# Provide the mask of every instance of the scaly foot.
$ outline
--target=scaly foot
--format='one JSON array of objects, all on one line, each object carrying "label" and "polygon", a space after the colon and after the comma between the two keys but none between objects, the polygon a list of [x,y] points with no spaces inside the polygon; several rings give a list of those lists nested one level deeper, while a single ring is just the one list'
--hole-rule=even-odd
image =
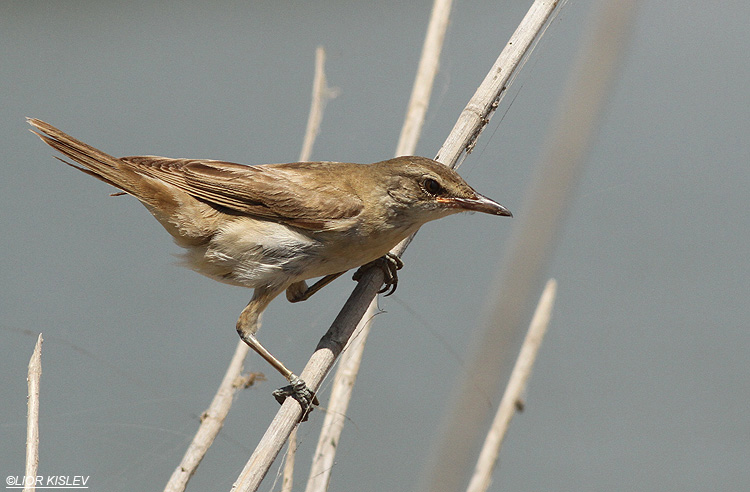
[{"label": "scaly foot", "polygon": [[313,410],[313,406],[320,405],[317,397],[307,386],[305,382],[293,373],[290,379],[290,385],[275,390],[272,394],[281,405],[287,397],[292,397],[298,402],[303,410],[303,415],[300,422],[307,421],[309,413]]},{"label": "scaly foot", "polygon": [[397,271],[403,267],[403,263],[397,255],[389,252],[385,255],[373,261],[361,266],[353,275],[353,280],[359,281],[364,272],[371,268],[381,268],[384,274],[384,286],[377,293],[385,293],[386,296],[390,295],[397,289],[398,279]]}]

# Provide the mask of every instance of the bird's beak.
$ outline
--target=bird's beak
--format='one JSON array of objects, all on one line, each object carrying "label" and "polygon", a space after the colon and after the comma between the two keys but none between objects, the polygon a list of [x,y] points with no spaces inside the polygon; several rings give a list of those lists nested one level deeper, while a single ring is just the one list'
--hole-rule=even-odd
[{"label": "bird's beak", "polygon": [[438,197],[437,201],[442,204],[449,207],[461,209],[463,211],[481,212],[493,215],[512,217],[512,213],[502,205],[484,196],[477,193],[475,197],[471,198],[447,197]]}]

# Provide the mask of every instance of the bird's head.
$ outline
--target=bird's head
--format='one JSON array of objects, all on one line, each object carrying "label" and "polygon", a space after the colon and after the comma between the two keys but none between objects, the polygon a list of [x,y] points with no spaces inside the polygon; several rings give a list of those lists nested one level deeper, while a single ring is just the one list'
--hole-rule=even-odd
[{"label": "bird's head", "polygon": [[387,193],[391,211],[406,220],[415,222],[420,224],[459,212],[480,212],[502,216],[512,216],[510,211],[498,203],[478,193],[470,186],[452,169],[428,158],[413,156],[405,156],[373,164],[377,166]]}]

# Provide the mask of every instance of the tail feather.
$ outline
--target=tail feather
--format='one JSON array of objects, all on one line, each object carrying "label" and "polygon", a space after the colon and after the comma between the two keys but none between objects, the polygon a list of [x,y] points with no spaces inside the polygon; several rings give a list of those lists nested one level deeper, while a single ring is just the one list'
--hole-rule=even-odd
[{"label": "tail feather", "polygon": [[143,203],[152,214],[175,239],[180,246],[189,247],[203,244],[211,238],[221,223],[222,213],[209,205],[198,200],[170,184],[148,174],[146,166],[139,168],[139,158],[134,158],[133,163],[126,158],[116,158],[84,143],[72,137],[43,121],[28,117],[29,124],[36,128],[31,130],[46,143],[79,165],[57,158],[62,162],[111,185],[136,198]]},{"label": "tail feather", "polygon": [[127,163],[86,144],[66,134],[60,130],[39,119],[27,118],[28,123],[40,131],[30,130],[50,146],[82,166],[78,166],[63,159],[57,158],[62,162],[137,197],[133,185],[141,179],[135,171]]}]

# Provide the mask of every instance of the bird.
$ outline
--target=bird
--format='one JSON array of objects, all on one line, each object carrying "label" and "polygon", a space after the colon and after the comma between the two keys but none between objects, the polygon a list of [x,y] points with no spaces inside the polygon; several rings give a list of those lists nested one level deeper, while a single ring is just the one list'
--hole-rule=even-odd
[{"label": "bird", "polygon": [[[384,287],[380,291],[391,295],[397,286],[397,272],[404,263],[389,251],[425,223],[460,212],[476,212],[512,217],[510,210],[473,190],[454,170],[432,159],[416,156],[402,156],[370,164],[334,162],[299,162],[280,164],[246,165],[217,160],[142,156],[114,157],[86,144],[39,119],[27,118],[34,134],[74,163],[55,157],[62,162],[121,190],[113,195],[129,194],[139,200],[184,250],[181,263],[195,271],[220,282],[254,289],[251,299],[241,313],[235,326],[240,338],[292,384],[274,395],[281,401],[291,395],[304,407],[317,400],[304,382],[258,342],[257,333],[263,311],[283,291],[290,302],[302,302],[347,271],[356,268],[355,281],[366,268],[382,268],[385,275]],[[321,278],[308,287],[306,280]]]}]

